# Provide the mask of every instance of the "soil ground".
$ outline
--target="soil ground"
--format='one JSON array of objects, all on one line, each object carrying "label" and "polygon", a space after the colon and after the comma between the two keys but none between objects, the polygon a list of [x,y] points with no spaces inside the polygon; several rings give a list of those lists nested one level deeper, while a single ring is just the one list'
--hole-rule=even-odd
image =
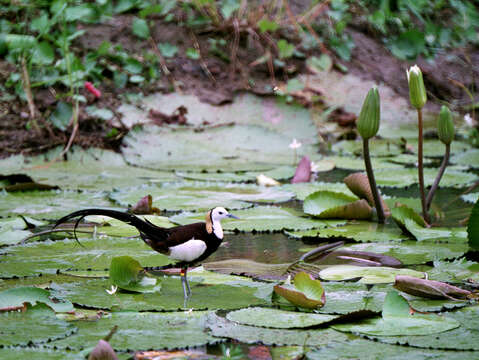
[{"label": "soil ground", "polygon": [[[152,85],[119,89],[108,78],[98,86],[102,93],[101,99],[96,99],[85,90],[81,90],[88,100],[88,105],[93,104],[101,108],[109,108],[114,112],[121,102],[123,93],[142,93],[178,91],[195,94],[203,101],[218,105],[232,101],[235,91],[250,91],[262,95],[271,95],[273,86],[280,84],[297,75],[308,71],[303,60],[291,60],[285,70],[277,70],[272,75],[266,63],[252,67],[253,62],[264,54],[264,49],[242,32],[238,39],[239,45],[234,62],[229,63],[215,56],[208,55],[208,39],[214,37],[225,38],[228,44],[235,42],[234,29],[226,27],[222,29],[208,29],[194,34],[188,29],[172,23],[157,22],[151,32],[155,42],[167,42],[177,45],[180,49],[179,54],[184,54],[186,48],[200,46],[202,57],[200,61],[181,56],[167,60],[166,66],[171,73],[170,77],[164,76],[156,83]],[[39,133],[25,127],[29,119],[28,107],[25,102],[18,100],[0,102],[0,158],[19,153],[28,155],[41,153],[59,145],[66,145],[70,136],[71,126],[65,133],[55,129],[46,121],[56,102],[55,93],[52,89],[41,89],[34,92],[35,104],[40,114],[38,121],[42,129]],[[422,68],[430,99],[437,104],[446,101],[457,107],[471,102],[458,82],[470,89],[479,89],[479,48],[467,48],[439,54],[433,62],[420,58],[415,62]],[[405,72],[413,63],[399,60],[393,56],[365,25],[355,24],[347,29],[356,44],[350,62],[346,63],[336,58],[335,62],[345,65],[349,71],[365,79],[383,83],[394,89],[400,97],[408,97],[408,88]],[[104,41],[121,44],[129,53],[141,54],[151,47],[147,41],[139,41],[130,31],[132,15],[120,15],[105,23],[81,26],[92,36],[84,35],[75,44],[77,54],[86,54]],[[125,128],[119,128],[115,136],[108,136],[113,124],[93,119],[81,109],[78,134],[74,137],[74,144],[86,147],[93,146],[118,150],[123,136],[129,131]],[[12,65],[0,60],[0,81],[5,82],[11,72],[16,68]],[[307,53],[307,56],[320,55],[319,50]],[[295,37],[290,34],[283,34],[288,38]]]}]

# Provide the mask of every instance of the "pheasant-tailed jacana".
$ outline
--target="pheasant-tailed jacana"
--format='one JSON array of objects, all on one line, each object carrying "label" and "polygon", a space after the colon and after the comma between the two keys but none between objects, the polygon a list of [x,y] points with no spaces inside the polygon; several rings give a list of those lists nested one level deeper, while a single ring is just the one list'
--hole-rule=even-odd
[{"label": "pheasant-tailed jacana", "polygon": [[223,231],[220,220],[228,217],[238,219],[237,217],[231,214],[223,207],[216,207],[206,213],[206,222],[201,222],[169,228],[164,228],[157,226],[146,220],[143,220],[134,215],[118,211],[105,209],[86,209],[74,212],[61,218],[56,222],[55,227],[71,219],[78,217],[74,227],[74,231],[83,217],[91,215],[101,215],[111,217],[132,225],[138,230],[143,241],[153,249],[174,259],[179,261],[175,266],[181,267],[181,278],[185,301],[190,296],[191,292],[187,277],[187,271],[188,267],[199,263],[216,251],[223,240]]}]

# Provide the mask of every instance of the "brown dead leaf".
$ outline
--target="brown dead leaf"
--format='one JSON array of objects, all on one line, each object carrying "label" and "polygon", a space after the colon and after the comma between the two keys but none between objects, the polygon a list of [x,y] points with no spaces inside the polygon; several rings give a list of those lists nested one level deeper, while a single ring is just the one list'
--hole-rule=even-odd
[{"label": "brown dead leaf", "polygon": [[[351,191],[357,196],[362,199],[366,199],[371,207],[375,207],[374,199],[369,182],[367,175],[364,173],[358,173],[349,174],[343,181]],[[382,204],[385,216],[388,217],[392,214],[391,213],[389,208],[380,195],[380,200]]]},{"label": "brown dead leaf", "polygon": [[474,293],[443,282],[436,281],[416,278],[414,277],[402,275],[397,275],[395,279],[394,287],[399,290],[412,295],[433,299],[465,300],[474,297]]}]

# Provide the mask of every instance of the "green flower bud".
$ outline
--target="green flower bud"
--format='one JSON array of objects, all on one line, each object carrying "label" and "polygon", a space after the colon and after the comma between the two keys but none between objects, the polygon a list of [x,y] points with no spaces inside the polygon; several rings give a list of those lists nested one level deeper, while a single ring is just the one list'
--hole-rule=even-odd
[{"label": "green flower bud", "polygon": [[455,131],[451,113],[448,107],[443,105],[441,108],[438,119],[437,127],[438,129],[438,136],[441,142],[447,145],[451,143],[454,138]]},{"label": "green flower bud", "polygon": [[407,75],[409,87],[410,101],[413,107],[417,109],[421,109],[425,104],[427,100],[427,97],[423,79],[422,73],[420,69],[416,64],[407,71]]},{"label": "green flower bud", "polygon": [[362,108],[357,121],[357,128],[359,133],[363,139],[368,139],[376,135],[379,129],[380,115],[380,100],[378,90],[376,87],[372,87],[368,93],[363,103]]}]

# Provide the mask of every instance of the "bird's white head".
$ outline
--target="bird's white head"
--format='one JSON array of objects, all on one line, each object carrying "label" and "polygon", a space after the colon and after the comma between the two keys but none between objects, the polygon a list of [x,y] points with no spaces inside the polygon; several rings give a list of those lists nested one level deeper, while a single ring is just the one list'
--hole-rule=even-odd
[{"label": "bird's white head", "polygon": [[233,218],[237,219],[237,217],[231,214],[229,214],[227,210],[223,207],[216,207],[211,210],[211,216],[212,222],[219,221],[222,219],[229,217],[229,218]]}]

